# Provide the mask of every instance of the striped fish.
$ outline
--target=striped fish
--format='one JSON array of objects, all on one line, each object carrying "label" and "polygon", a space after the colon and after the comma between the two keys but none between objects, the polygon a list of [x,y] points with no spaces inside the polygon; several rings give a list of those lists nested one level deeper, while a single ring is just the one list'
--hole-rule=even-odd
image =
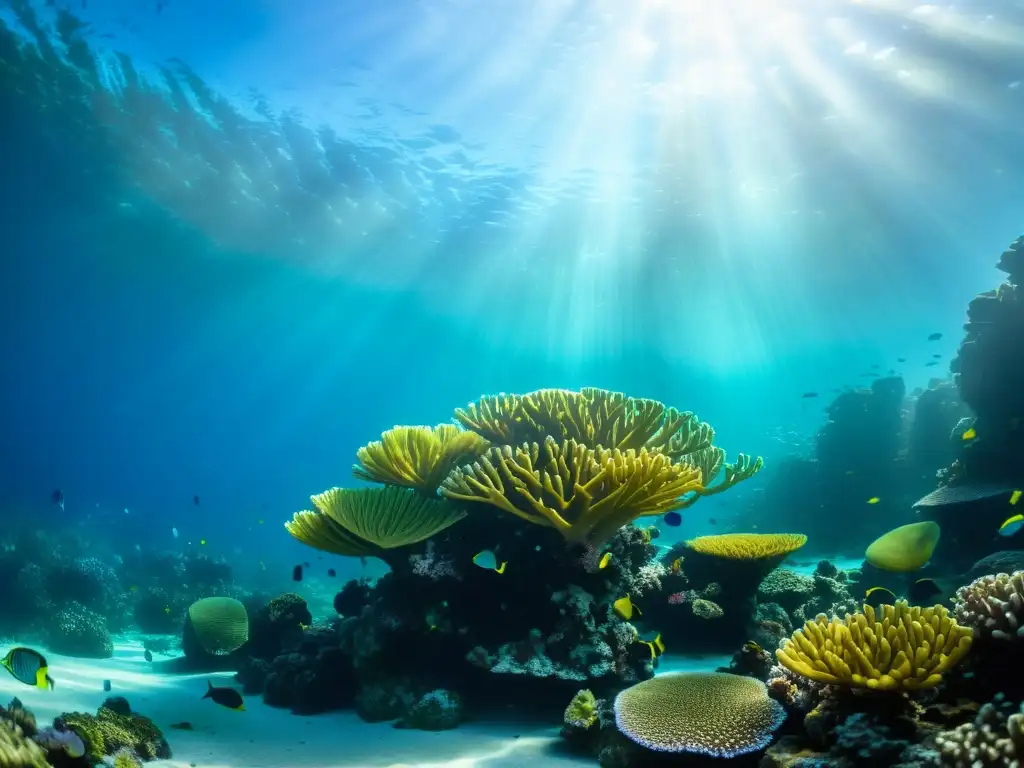
[{"label": "striped fish", "polygon": [[48,673],[48,666],[45,658],[39,652],[23,647],[14,647],[0,662],[12,676],[24,684],[41,688],[45,690],[53,687],[53,682]]}]

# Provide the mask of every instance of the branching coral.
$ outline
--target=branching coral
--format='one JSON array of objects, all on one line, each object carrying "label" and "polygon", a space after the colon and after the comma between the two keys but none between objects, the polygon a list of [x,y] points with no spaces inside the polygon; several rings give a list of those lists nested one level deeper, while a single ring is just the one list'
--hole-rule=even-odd
[{"label": "branching coral", "polygon": [[655,751],[696,753],[717,757],[733,757],[762,749],[768,745],[774,732],[786,718],[783,707],[769,697],[764,683],[753,678],[722,673],[685,673],[662,675],[633,686],[619,693],[614,704],[616,724],[620,732],[638,744]]},{"label": "branching coral", "polygon": [[542,445],[536,443],[513,447],[493,448],[473,464],[453,471],[442,485],[442,494],[450,498],[488,503],[529,522],[557,529],[568,541],[597,543],[607,540],[620,528],[642,515],[660,514],[681,507],[681,495],[702,488],[700,470],[683,463],[674,464],[667,456],[647,451],[590,448],[573,440],[558,442],[549,436]]},{"label": "branching coral", "polygon": [[952,730],[940,733],[936,738],[936,746],[941,764],[958,768],[983,768],[999,766],[1018,767],[1024,754],[1024,708],[1018,708],[1005,701],[1001,695],[994,700],[982,706],[973,722],[964,724]]},{"label": "branching coral", "polygon": [[49,764],[46,760],[43,752],[37,744],[27,738],[19,727],[3,720],[0,724],[0,766],[7,768],[49,768]]},{"label": "branching coral", "polygon": [[800,629],[775,652],[780,663],[795,673],[822,683],[880,690],[911,690],[936,687],[945,673],[962,659],[971,646],[971,632],[969,628],[959,626],[944,607],[938,605],[929,608],[909,607],[905,600],[894,605],[882,605],[883,619],[877,622],[873,607],[865,605],[862,613],[847,615],[843,621],[834,616],[830,621],[823,613]]},{"label": "branching coral", "polygon": [[316,511],[297,512],[285,526],[291,535],[309,546],[336,554],[361,557],[377,554],[382,550],[405,546],[427,539],[461,520],[466,513],[445,502],[426,497],[413,491],[393,486],[382,488],[358,489],[335,488],[313,497],[312,501]]},{"label": "branching coral", "polygon": [[954,611],[960,623],[973,629],[975,636],[989,636],[995,639],[1006,640],[1020,638],[1024,635],[1024,571],[1017,571],[1009,575],[1004,573],[983,576],[958,589],[954,601]]},{"label": "branching coral", "polygon": [[452,424],[441,424],[432,428],[417,426],[397,426],[383,433],[379,441],[374,441],[359,449],[357,456],[359,463],[353,466],[353,473],[358,479],[412,488],[434,496],[441,483],[453,468],[462,463],[473,461],[489,447],[489,443],[476,432],[462,430]]}]

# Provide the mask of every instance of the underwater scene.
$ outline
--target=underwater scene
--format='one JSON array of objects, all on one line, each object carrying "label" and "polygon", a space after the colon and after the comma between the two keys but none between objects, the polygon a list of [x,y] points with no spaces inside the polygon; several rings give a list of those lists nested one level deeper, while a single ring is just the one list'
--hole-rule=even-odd
[{"label": "underwater scene", "polygon": [[1020,766],[1024,758],[1024,19],[1024,2],[983,0],[953,5],[887,0],[238,0],[0,0],[0,768],[637,768],[648,766],[804,768]]}]

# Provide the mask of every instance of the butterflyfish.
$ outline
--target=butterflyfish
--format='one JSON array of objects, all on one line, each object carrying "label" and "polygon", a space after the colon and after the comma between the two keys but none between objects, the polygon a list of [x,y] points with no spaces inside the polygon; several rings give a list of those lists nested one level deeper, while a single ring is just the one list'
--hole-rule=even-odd
[{"label": "butterflyfish", "polygon": [[628,594],[618,599],[613,602],[613,611],[624,620],[628,621],[632,618],[634,611],[639,615],[643,614],[632,602]]},{"label": "butterflyfish", "polygon": [[473,564],[481,568],[494,571],[499,574],[504,574],[507,565],[507,561],[503,561],[499,564],[494,552],[490,550],[484,550],[474,556],[472,560]]},{"label": "butterflyfish", "polygon": [[14,647],[0,662],[7,671],[20,682],[46,690],[53,687],[53,682],[48,673],[48,665],[45,658],[41,653],[25,647]]},{"label": "butterflyfish", "polygon": [[664,653],[665,647],[660,632],[653,632],[639,637],[638,642],[648,646],[651,654],[651,658],[655,659]]},{"label": "butterflyfish", "polygon": [[872,587],[865,592],[865,600],[870,600],[872,605],[881,603],[894,604],[897,599],[895,593],[884,587]]}]

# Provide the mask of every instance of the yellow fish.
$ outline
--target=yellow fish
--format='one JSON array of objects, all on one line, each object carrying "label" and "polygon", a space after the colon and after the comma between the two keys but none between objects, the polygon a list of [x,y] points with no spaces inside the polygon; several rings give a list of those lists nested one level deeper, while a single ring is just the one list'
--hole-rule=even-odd
[{"label": "yellow fish", "polygon": [[872,587],[865,592],[865,599],[867,599],[874,595],[876,601],[894,603],[896,599],[896,595],[889,589],[882,587]]},{"label": "yellow fish", "polygon": [[1014,490],[1010,498],[1010,504],[1015,505],[1019,502],[1022,496],[1022,490]]},{"label": "yellow fish", "polygon": [[682,573],[682,558],[677,558],[672,562],[671,569],[671,573],[677,575]]},{"label": "yellow fish", "polygon": [[171,612],[171,610],[169,606],[167,607],[165,607],[164,612],[169,615]]},{"label": "yellow fish", "polygon": [[969,427],[962,435],[962,439],[964,442],[974,440],[977,436],[976,430],[972,427]]},{"label": "yellow fish", "polygon": [[632,602],[628,594],[627,595],[614,601],[613,606],[614,612],[623,619],[628,621],[632,618],[634,611],[639,615],[643,614]]},{"label": "yellow fish", "polygon": [[869,504],[876,504],[880,502],[880,497],[872,497],[866,501]]},{"label": "yellow fish", "polygon": [[655,633],[652,635],[648,635],[649,639],[645,639],[644,637],[638,638],[638,642],[648,646],[650,650],[652,660],[663,654],[665,650],[665,646],[662,640],[660,633]]},{"label": "yellow fish", "polygon": [[207,543],[205,539],[201,539],[200,541],[200,545],[206,545],[206,543]]},{"label": "yellow fish", "polygon": [[1024,515],[1018,514],[1012,516],[1002,523],[998,530],[1000,536],[1008,537],[1014,535],[1024,527]]},{"label": "yellow fish", "polygon": [[603,555],[598,564],[599,569],[603,569],[607,567],[611,561],[612,555],[609,551]]}]

